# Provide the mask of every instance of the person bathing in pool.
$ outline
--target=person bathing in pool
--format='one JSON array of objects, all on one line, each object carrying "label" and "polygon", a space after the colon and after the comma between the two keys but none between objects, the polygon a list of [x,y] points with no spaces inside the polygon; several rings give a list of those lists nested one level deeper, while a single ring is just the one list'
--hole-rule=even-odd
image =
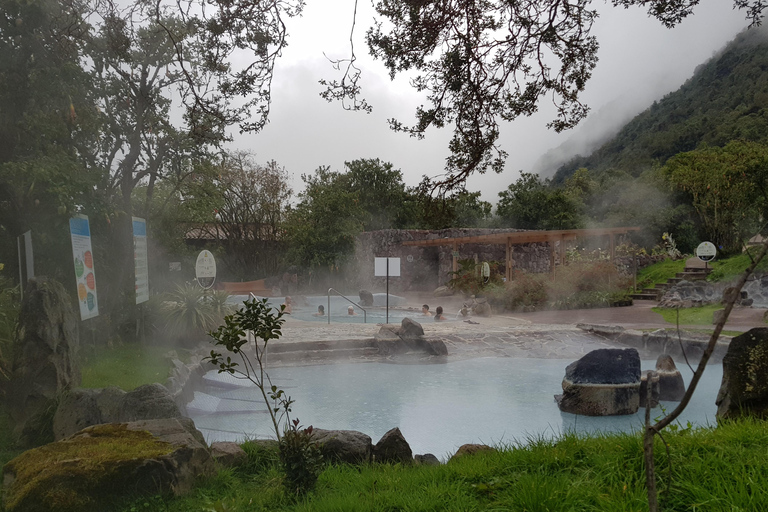
[{"label": "person bathing in pool", "polygon": [[424,316],[432,316],[431,312],[429,310],[429,305],[425,304],[424,304],[421,309],[423,317]]},{"label": "person bathing in pool", "polygon": [[435,322],[436,321],[445,321],[446,319],[443,315],[443,308],[440,306],[438,306],[435,311],[436,313],[434,317]]},{"label": "person bathing in pool", "polygon": [[323,305],[319,305],[318,308],[317,313],[314,313],[313,316],[319,317],[325,315],[324,312],[324,307]]}]

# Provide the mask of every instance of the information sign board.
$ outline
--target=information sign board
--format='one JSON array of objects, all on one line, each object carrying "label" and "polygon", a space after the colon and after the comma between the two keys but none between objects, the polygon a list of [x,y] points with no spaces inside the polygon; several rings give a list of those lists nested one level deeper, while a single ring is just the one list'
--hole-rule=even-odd
[{"label": "information sign board", "polygon": [[710,242],[703,242],[696,248],[696,256],[701,260],[707,262],[712,261],[715,257],[717,252],[714,244]]},{"label": "information sign board", "polygon": [[203,250],[198,255],[196,263],[196,278],[201,287],[208,289],[213,285],[216,275],[216,263],[213,254],[207,250]]},{"label": "information sign board", "polygon": [[134,254],[135,274],[135,282],[136,304],[140,304],[149,300],[149,277],[148,264],[147,245],[146,222],[144,218],[132,217],[133,233]]},{"label": "information sign board", "polygon": [[77,287],[77,294],[81,317],[84,320],[98,316],[98,303],[94,264],[88,216],[78,215],[70,219],[70,230]]},{"label": "information sign board", "polygon": [[[392,257],[388,258],[384,257],[375,257],[374,266],[374,276],[379,277],[400,277],[400,258],[396,258]],[[387,263],[389,264],[389,268],[387,270]]]}]

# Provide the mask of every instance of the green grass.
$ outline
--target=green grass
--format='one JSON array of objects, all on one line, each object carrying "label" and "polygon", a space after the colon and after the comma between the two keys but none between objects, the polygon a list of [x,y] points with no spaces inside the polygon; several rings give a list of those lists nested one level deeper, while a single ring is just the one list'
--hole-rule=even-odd
[{"label": "green grass", "polygon": [[169,361],[165,356],[168,351],[168,347],[149,346],[138,344],[128,344],[113,348],[105,347],[99,347],[95,349],[85,358],[82,368],[82,388],[99,388],[111,386],[117,386],[127,391],[131,390],[141,385],[151,383],[164,383],[168,376],[170,368]]},{"label": "green grass", "polygon": [[713,326],[713,312],[722,308],[722,305],[718,304],[704,305],[706,306],[687,308],[665,308],[655,307],[651,310],[661,315],[666,322],[675,325],[677,322],[677,316],[679,312],[679,325],[704,325]]},{"label": "green grass", "polygon": [[[247,471],[223,471],[197,488],[192,495],[178,499],[158,497],[138,501],[119,509],[126,512],[134,510],[173,512],[197,510],[336,512],[377,511],[468,511],[472,510],[548,512],[595,511],[638,511],[647,509],[642,443],[639,433],[587,437],[566,435],[554,440],[534,440],[524,448],[505,447],[499,453],[483,453],[463,458],[439,467],[389,465],[331,466],[321,475],[316,490],[305,498],[294,500],[284,494],[280,485],[280,474],[274,462],[262,464]],[[720,427],[695,430],[681,429],[664,432],[670,447],[669,460],[659,439],[656,445],[657,479],[663,511],[760,511],[768,501],[768,486],[764,483],[768,470],[768,422],[748,421],[723,423]],[[671,468],[671,483],[666,477]]]},{"label": "green grass", "polygon": [[[715,261],[709,264],[713,270],[708,276],[708,280],[713,282],[734,280],[742,274],[751,263],[750,254],[753,258],[759,252],[759,248],[750,248],[749,253],[744,253],[720,260]],[[768,271],[768,259],[763,259],[756,270],[761,271]]]},{"label": "green grass", "polygon": [[656,283],[666,283],[669,278],[674,278],[678,272],[683,272],[685,265],[685,259],[676,260],[666,259],[642,269],[638,271],[637,280],[638,289],[653,287]]}]

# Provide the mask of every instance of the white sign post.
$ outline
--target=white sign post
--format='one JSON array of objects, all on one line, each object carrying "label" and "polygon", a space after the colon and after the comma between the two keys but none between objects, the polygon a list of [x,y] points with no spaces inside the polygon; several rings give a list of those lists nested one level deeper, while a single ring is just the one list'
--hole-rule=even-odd
[{"label": "white sign post", "polygon": [[386,322],[388,325],[389,282],[389,276],[400,277],[400,258],[384,257],[375,257],[374,266],[374,275],[377,277],[386,277]]},{"label": "white sign post", "polygon": [[82,321],[99,315],[94,265],[88,216],[78,215],[70,219],[70,229],[77,288],[77,295]]},{"label": "white sign post", "polygon": [[149,290],[148,277],[149,279],[147,248],[146,221],[143,218],[132,217],[134,251],[136,304],[140,304],[149,300]]},{"label": "white sign post", "polygon": [[705,262],[705,268],[708,268],[708,262],[712,261],[715,257],[717,252],[715,245],[712,243],[707,241],[701,243],[696,250],[696,256],[701,260]]},{"label": "white sign post", "polygon": [[196,263],[196,278],[200,286],[206,290],[212,287],[214,283],[216,275],[216,264],[212,253],[208,250],[204,250],[199,253]]}]

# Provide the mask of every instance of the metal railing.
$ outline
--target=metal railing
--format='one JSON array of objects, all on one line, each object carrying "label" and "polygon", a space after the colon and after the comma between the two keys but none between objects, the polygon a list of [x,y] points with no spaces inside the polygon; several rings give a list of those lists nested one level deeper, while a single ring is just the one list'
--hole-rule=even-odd
[{"label": "metal railing", "polygon": [[327,295],[327,309],[328,325],[331,321],[331,313],[330,298],[332,290],[337,295],[343,298],[349,302],[354,306],[362,310],[364,314],[364,323],[367,323],[367,313],[366,309],[339,292],[333,288],[329,288]]}]

